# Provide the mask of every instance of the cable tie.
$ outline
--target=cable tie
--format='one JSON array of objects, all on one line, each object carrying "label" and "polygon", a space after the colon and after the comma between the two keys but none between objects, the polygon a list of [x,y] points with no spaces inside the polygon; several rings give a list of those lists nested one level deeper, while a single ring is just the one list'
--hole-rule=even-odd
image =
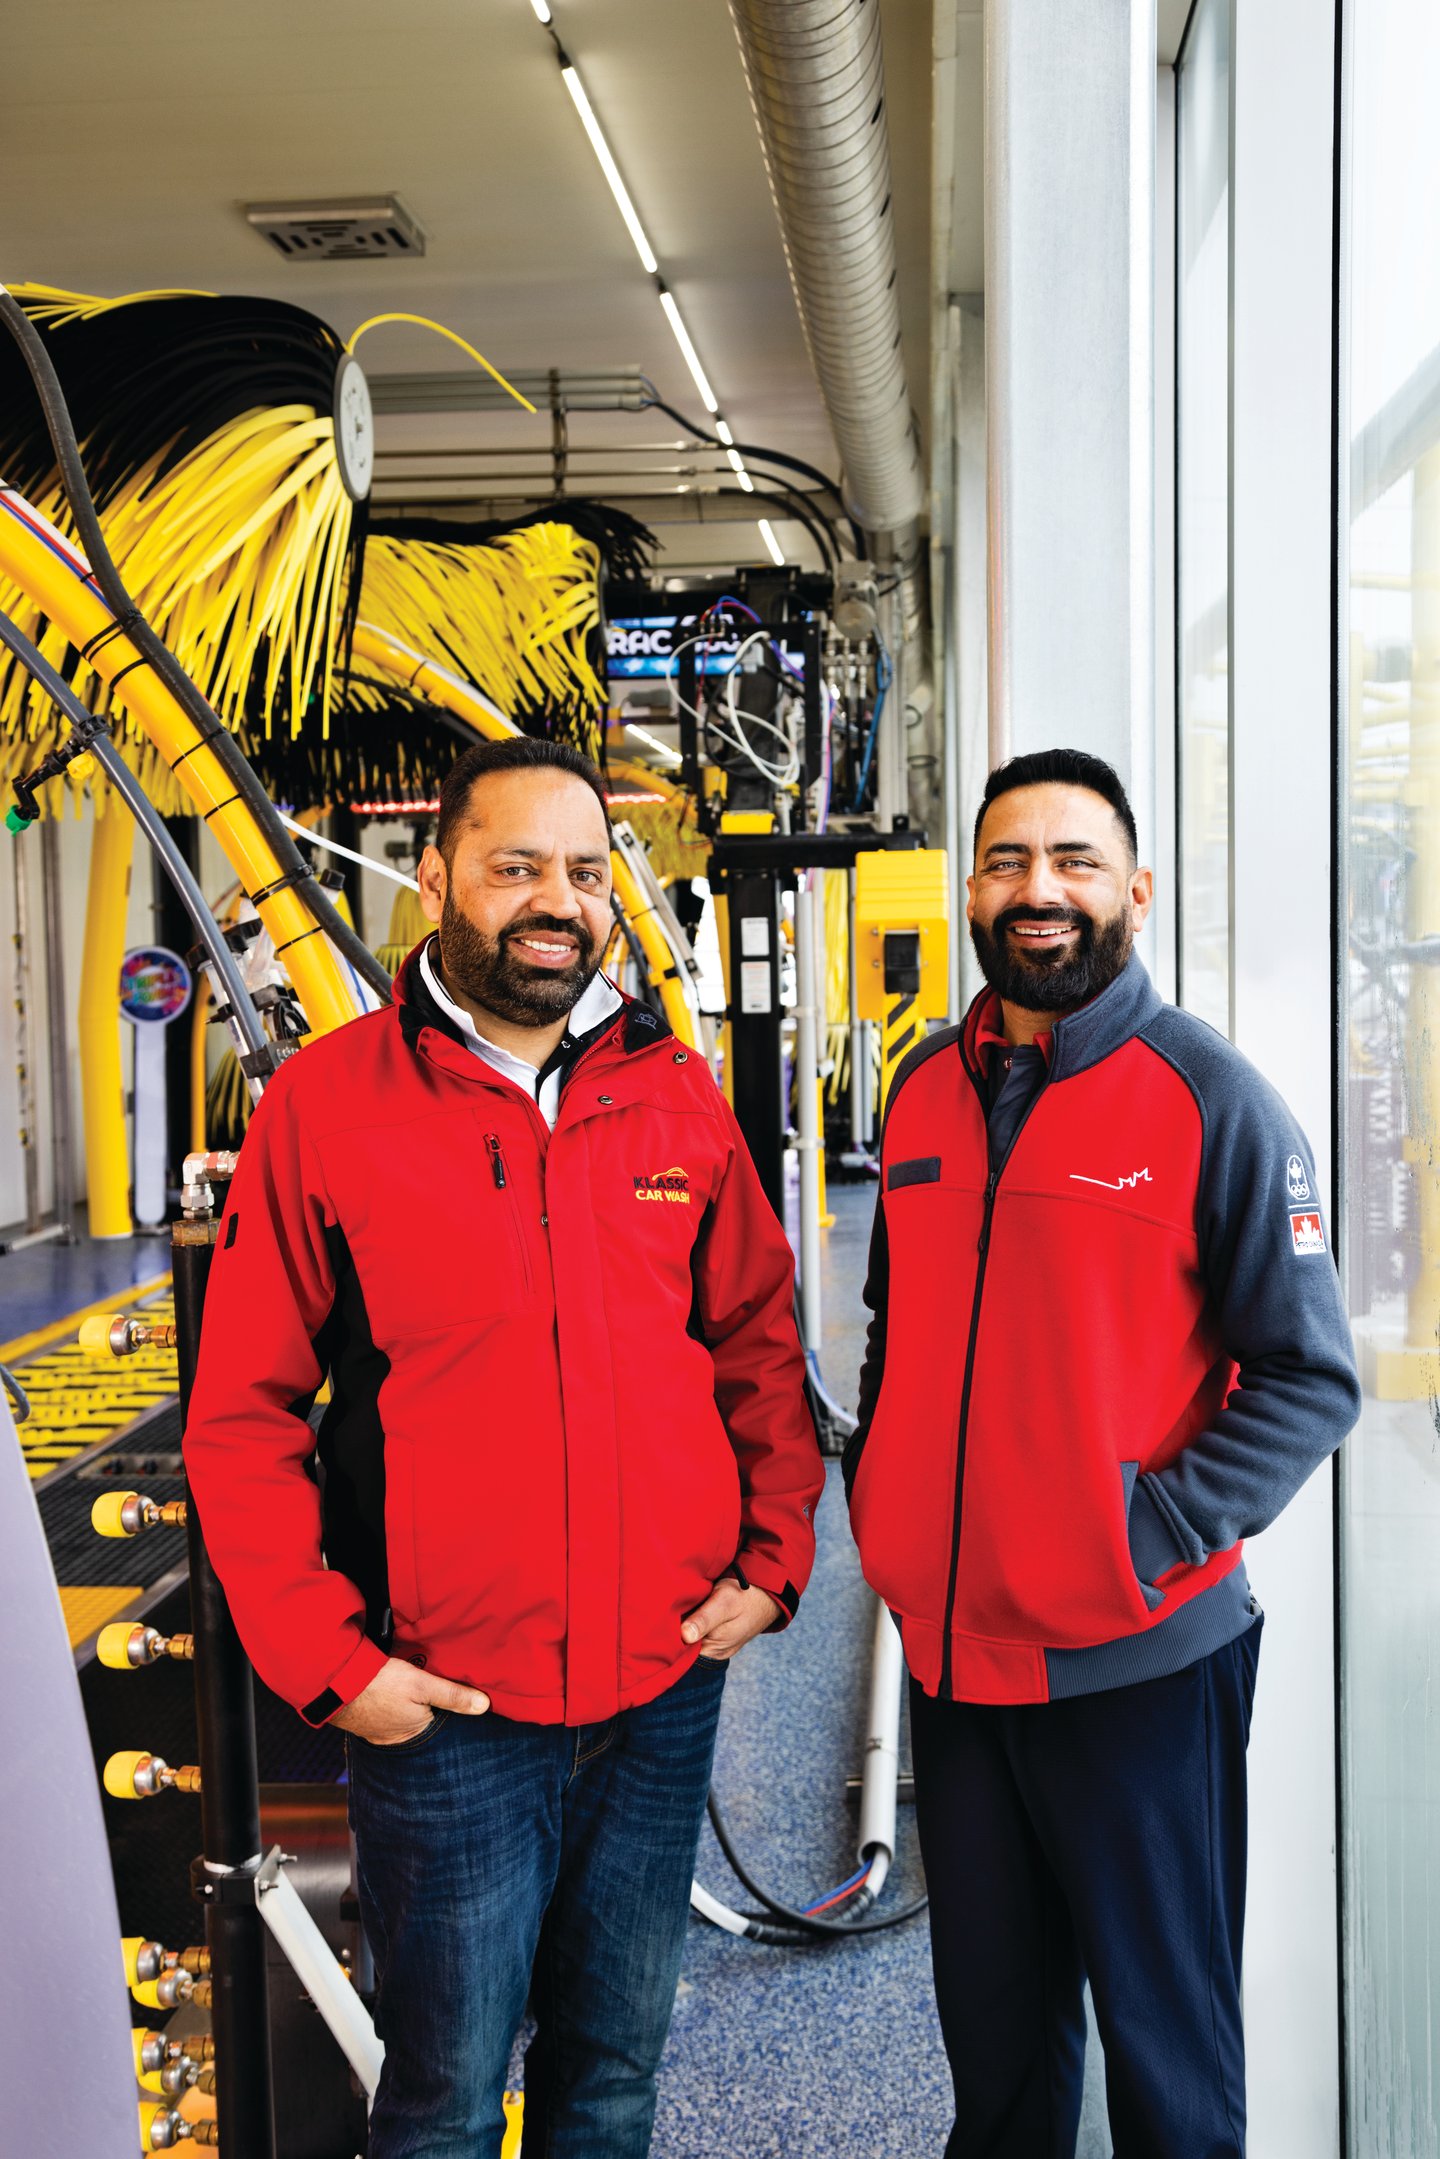
[{"label": "cable tie", "polygon": [[258,909],[262,903],[277,893],[311,879],[314,873],[310,865],[302,863],[300,867],[278,877],[255,893],[248,895],[251,904]]}]

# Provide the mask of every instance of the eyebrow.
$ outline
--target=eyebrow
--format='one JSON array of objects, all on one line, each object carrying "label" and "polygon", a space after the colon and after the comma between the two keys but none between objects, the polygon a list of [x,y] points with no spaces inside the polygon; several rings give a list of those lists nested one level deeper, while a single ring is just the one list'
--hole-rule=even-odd
[{"label": "eyebrow", "polygon": [[[1069,839],[1054,843],[1043,851],[1052,856],[1066,853],[1083,852],[1097,854],[1103,851],[1096,842],[1080,839]],[[991,843],[984,851],[986,859],[995,854],[1013,853],[1032,854],[1036,851],[1027,844],[1019,841]]]},{"label": "eyebrow", "polygon": [[[501,846],[495,852],[500,855],[514,857],[530,861],[541,861],[548,858],[541,849],[518,846]],[[591,866],[609,862],[610,857],[608,850],[566,856],[567,864],[574,866]]]}]

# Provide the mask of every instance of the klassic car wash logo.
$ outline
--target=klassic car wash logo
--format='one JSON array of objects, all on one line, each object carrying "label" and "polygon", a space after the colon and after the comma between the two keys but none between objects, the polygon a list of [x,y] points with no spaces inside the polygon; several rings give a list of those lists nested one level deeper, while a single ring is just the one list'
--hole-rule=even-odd
[{"label": "klassic car wash logo", "polygon": [[692,1203],[688,1174],[683,1168],[676,1167],[647,1176],[637,1175],[632,1179],[636,1200],[685,1204]]}]

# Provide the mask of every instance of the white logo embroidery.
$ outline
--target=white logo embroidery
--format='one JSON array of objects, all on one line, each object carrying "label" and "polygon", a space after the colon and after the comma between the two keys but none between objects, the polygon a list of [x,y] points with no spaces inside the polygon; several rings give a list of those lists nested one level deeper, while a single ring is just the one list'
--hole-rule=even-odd
[{"label": "white logo embroidery", "polygon": [[1140,1181],[1152,1182],[1149,1167],[1125,1175],[1116,1180],[1107,1180],[1086,1176],[1080,1173],[1070,1173],[1072,1181],[1088,1182],[1113,1190],[1134,1189]]},{"label": "white logo embroidery", "polygon": [[1290,1196],[1293,1200],[1302,1201],[1310,1198],[1311,1192],[1303,1161],[1293,1153],[1288,1159],[1286,1167],[1287,1181]]},{"label": "white logo embroidery", "polygon": [[1290,1220],[1294,1253],[1299,1255],[1325,1252],[1326,1248],[1321,1218],[1319,1213],[1291,1213]]}]

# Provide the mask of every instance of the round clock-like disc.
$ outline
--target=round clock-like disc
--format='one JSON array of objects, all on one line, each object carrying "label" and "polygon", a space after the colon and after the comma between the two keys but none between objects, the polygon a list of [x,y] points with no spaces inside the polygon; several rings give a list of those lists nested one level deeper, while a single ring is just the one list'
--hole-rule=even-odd
[{"label": "round clock-like disc", "polygon": [[337,462],[342,482],[352,500],[363,501],[370,492],[374,463],[374,421],[370,395],[364,371],[351,354],[343,355],[336,373],[333,411]]}]

